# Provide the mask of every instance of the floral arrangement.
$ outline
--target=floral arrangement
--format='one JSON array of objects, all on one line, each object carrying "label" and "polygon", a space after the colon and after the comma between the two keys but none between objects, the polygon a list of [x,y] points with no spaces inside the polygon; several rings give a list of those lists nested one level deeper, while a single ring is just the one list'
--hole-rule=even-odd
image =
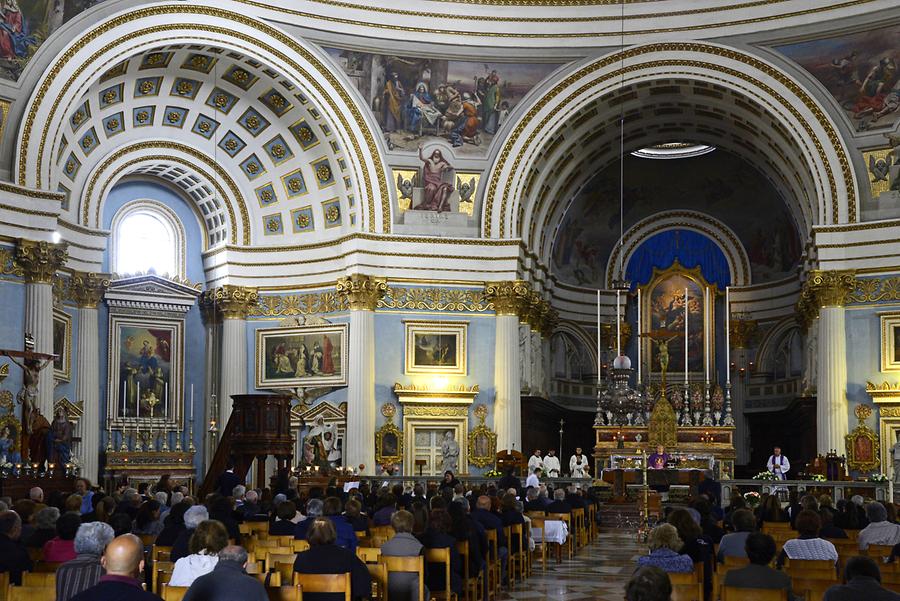
[{"label": "floral arrangement", "polygon": [[752,491],[743,494],[743,496],[748,507],[752,509],[759,505],[761,500],[761,497],[759,493]]},{"label": "floral arrangement", "polygon": [[780,479],[772,472],[767,471],[763,471],[752,477],[752,479],[757,480],[764,480],[772,481]]},{"label": "floral arrangement", "polygon": [[881,473],[876,473],[869,476],[867,480],[871,482],[887,482],[888,478],[885,474]]},{"label": "floral arrangement", "polygon": [[813,474],[808,478],[812,481],[820,482],[824,482],[827,480],[825,476],[820,474]]},{"label": "floral arrangement", "polygon": [[492,469],[482,473],[483,477],[490,478],[494,478],[501,477],[502,473],[498,470],[494,469]]}]

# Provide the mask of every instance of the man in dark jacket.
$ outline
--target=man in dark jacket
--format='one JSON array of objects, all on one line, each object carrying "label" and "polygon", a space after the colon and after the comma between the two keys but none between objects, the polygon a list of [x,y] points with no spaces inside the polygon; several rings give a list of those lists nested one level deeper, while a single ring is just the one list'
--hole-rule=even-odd
[{"label": "man in dark jacket", "polygon": [[234,460],[232,459],[227,462],[226,470],[217,478],[215,486],[216,487],[216,491],[224,497],[228,497],[232,495],[235,487],[243,483],[242,482],[241,478],[234,473],[235,465]]},{"label": "man in dark jacket", "polygon": [[511,488],[515,488],[517,492],[516,495],[519,496],[521,495],[522,484],[520,479],[514,475],[514,468],[508,468],[505,475],[498,481],[497,485],[500,497],[501,495]]},{"label": "man in dark jacket", "polygon": [[[310,544],[310,550],[298,554],[294,564],[294,571],[301,574],[319,574],[350,573],[351,583],[351,594],[354,600],[371,596],[371,578],[365,564],[351,551],[335,544],[336,534],[332,521],[327,518],[315,518],[308,530],[308,540]],[[303,593],[304,601],[339,601],[344,598],[344,594],[316,593]]]},{"label": "man in dark jacket", "polygon": [[240,546],[230,545],[218,552],[218,561],[213,571],[196,579],[183,597],[183,601],[231,601],[237,599],[244,601],[268,601],[268,596],[262,583],[245,573],[248,557],[247,551]]},{"label": "man in dark jacket", "polygon": [[18,514],[10,510],[0,512],[0,573],[7,571],[10,575],[10,583],[14,585],[21,585],[21,578],[22,572],[31,570],[33,566],[26,549],[19,542],[22,529],[22,523]]},{"label": "man in dark jacket", "polygon": [[101,562],[106,571],[105,575],[101,576],[98,584],[72,597],[71,601],[160,601],[160,597],[143,590],[143,584],[139,577],[144,568],[143,545],[137,535],[125,534],[114,539],[106,548]]},{"label": "man in dark jacket", "polygon": [[554,501],[546,506],[545,510],[548,514],[553,513],[571,513],[572,507],[566,500],[566,490],[559,488],[554,491]]},{"label": "man in dark jacket", "polygon": [[323,506],[323,514],[332,521],[336,532],[336,544],[340,546],[355,552],[358,545],[358,540],[353,527],[347,519],[342,514],[342,504],[339,498],[335,497],[329,497],[325,499]]},{"label": "man in dark jacket", "polygon": [[822,601],[857,601],[861,599],[868,601],[900,601],[900,595],[885,588],[880,584],[881,580],[880,571],[877,565],[870,557],[862,556],[856,556],[850,558],[847,562],[845,573],[846,584],[833,586],[826,591]]},{"label": "man in dark jacket", "polygon": [[785,573],[774,569],[769,566],[776,553],[776,546],[773,538],[766,534],[755,532],[746,537],[745,548],[750,564],[746,567],[729,570],[725,577],[724,583],[726,587],[748,588],[781,589],[787,590],[788,600],[794,599],[791,589],[791,577]]},{"label": "man in dark jacket", "polygon": [[202,505],[198,505],[190,508],[185,512],[184,517],[185,529],[179,533],[174,542],[170,554],[171,561],[176,562],[177,560],[190,554],[188,548],[188,543],[196,528],[200,523],[209,519],[209,515],[206,507]]}]

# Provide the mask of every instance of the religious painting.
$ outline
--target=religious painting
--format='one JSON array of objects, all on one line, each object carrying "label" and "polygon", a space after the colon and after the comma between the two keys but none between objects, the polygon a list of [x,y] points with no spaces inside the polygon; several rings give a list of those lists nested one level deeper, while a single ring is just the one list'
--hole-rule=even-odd
[{"label": "religious painting", "polygon": [[163,420],[174,423],[178,416],[181,394],[181,383],[183,375],[183,322],[178,320],[147,318],[135,318],[113,315],[110,319],[110,338],[108,404],[110,416],[120,425],[124,420],[149,419]]},{"label": "religious painting", "polygon": [[409,320],[404,322],[405,330],[405,373],[410,374],[418,373],[463,375],[467,373],[466,357],[467,353],[467,334],[468,322],[463,321],[441,322]]},{"label": "religious painting", "polygon": [[316,386],[337,386],[346,384],[348,324],[333,324],[329,325],[285,328],[259,329],[256,333],[256,387],[260,389],[275,389]]},{"label": "religious painting", "polygon": [[32,57],[43,42],[66,22],[83,11],[100,3],[104,0],[2,0],[0,19],[0,78],[16,81],[19,77]]},{"label": "religious painting", "polygon": [[[656,270],[649,284],[643,287],[642,328],[646,331],[653,332],[653,337],[644,341],[644,349],[649,352],[651,372],[659,374],[664,371],[669,374],[668,380],[673,382],[674,374],[683,375],[686,367],[689,374],[704,374],[706,357],[706,290],[709,286],[698,268],[685,269],[676,260],[667,270]],[[685,318],[687,318],[687,361],[685,362]]]},{"label": "religious painting", "polygon": [[60,310],[54,310],[53,315],[53,328],[52,332],[53,350],[53,354],[56,356],[53,361],[54,377],[56,380],[68,382],[71,378],[72,331],[72,317],[64,311]]},{"label": "religious painting", "polygon": [[378,465],[392,465],[402,462],[403,456],[403,433],[391,420],[382,426],[376,433],[376,439],[375,460]]},{"label": "religious painting", "polygon": [[497,435],[484,424],[484,420],[482,417],[479,425],[474,428],[469,434],[468,445],[468,459],[470,463],[478,467],[485,467],[494,463],[496,453]]},{"label": "religious painting", "polygon": [[775,49],[801,66],[824,86],[844,112],[852,125],[858,131],[888,128],[900,117],[900,74],[898,68],[900,57],[897,40],[900,35],[900,25],[894,24],[886,27],[851,33],[845,33],[832,37],[778,46]]},{"label": "religious painting", "polygon": [[[673,225],[644,238],[626,259],[626,279],[643,284],[648,281],[653,268],[664,269],[675,259],[687,266],[701,265],[706,280],[722,289],[733,283],[728,259],[719,240],[710,233],[709,217],[717,220],[731,230],[746,253],[752,283],[757,284],[795,278],[802,247],[791,212],[772,183],[747,160],[718,147],[714,152],[701,156],[676,160],[649,160],[626,155],[624,167],[624,229],[626,233],[644,219],[653,218],[655,223],[663,222],[666,213],[678,206],[677,214],[671,213]],[[592,288],[611,288],[611,274],[607,274],[609,259],[619,240],[619,165],[615,164],[600,171],[582,187],[566,210],[556,234],[551,257],[553,274],[565,283]],[[675,227],[675,221],[697,225]],[[698,217],[686,216],[685,210],[695,211]]]},{"label": "religious painting", "polygon": [[847,466],[850,470],[866,472],[878,469],[881,463],[878,435],[864,424],[860,423],[851,433],[845,436],[845,440],[847,459]]},{"label": "religious painting", "polygon": [[325,46],[325,51],[331,56],[364,98],[384,133],[390,150],[415,152],[419,145],[436,140],[449,141],[460,154],[486,156],[489,146],[501,127],[509,120],[510,114],[530,91],[559,67],[561,63],[510,63],[450,60],[426,57],[375,54]]},{"label": "religious painting", "polygon": [[881,329],[881,372],[900,371],[900,313],[884,313],[880,315]]}]

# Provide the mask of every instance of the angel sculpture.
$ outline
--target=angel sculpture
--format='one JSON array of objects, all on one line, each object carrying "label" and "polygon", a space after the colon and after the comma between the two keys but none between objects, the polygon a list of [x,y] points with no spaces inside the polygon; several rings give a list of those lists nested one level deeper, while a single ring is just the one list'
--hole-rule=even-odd
[{"label": "angel sculpture", "polygon": [[869,156],[869,172],[873,175],[872,184],[881,181],[888,181],[890,167],[887,160],[883,158],[877,159],[873,156]]},{"label": "angel sculpture", "polygon": [[468,181],[464,181],[457,175],[457,189],[459,193],[460,202],[469,202],[473,200],[473,196],[476,188],[476,182],[474,177],[471,177]]},{"label": "angel sculpture", "polygon": [[413,191],[415,184],[414,177],[404,178],[403,174],[398,173],[397,178],[397,189],[401,199],[407,199],[412,200],[413,196]]}]

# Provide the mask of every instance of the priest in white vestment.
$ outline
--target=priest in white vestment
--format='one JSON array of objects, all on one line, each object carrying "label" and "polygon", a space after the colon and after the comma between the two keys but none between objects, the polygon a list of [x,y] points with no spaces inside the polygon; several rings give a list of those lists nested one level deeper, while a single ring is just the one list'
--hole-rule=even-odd
[{"label": "priest in white vestment", "polygon": [[790,468],[790,462],[786,456],[782,455],[780,447],[776,446],[773,450],[773,454],[769,458],[767,464],[767,470],[775,474],[778,479],[786,479],[786,475]]}]

